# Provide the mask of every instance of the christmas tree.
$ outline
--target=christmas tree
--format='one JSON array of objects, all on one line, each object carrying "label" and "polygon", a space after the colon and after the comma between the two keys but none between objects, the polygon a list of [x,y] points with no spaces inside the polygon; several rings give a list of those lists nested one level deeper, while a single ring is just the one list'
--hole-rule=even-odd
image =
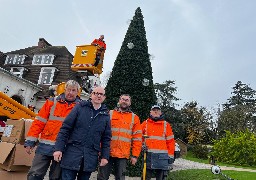
[{"label": "christmas tree", "polygon": [[149,56],[145,29],[144,24],[143,16],[140,8],[137,8],[134,16],[130,23],[119,53],[115,61],[113,69],[106,87],[106,103],[111,110],[116,106],[118,101],[121,94],[128,94],[132,97],[132,101],[131,110],[139,116],[141,121],[145,120],[148,117],[151,106],[155,103],[156,99],[154,91],[153,83],[152,70],[151,64]]}]

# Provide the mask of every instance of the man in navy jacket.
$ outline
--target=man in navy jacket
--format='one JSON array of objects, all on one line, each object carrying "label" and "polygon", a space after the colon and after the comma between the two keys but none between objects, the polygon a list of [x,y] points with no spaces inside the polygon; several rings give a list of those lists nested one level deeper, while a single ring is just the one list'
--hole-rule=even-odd
[{"label": "man in navy jacket", "polygon": [[91,96],[91,100],[87,101],[83,101],[76,105],[64,121],[57,138],[55,147],[55,151],[53,155],[55,161],[61,161],[62,173],[62,179],[67,180],[75,180],[76,178],[84,180],[89,180],[91,173],[96,170],[98,163],[98,157],[100,153],[100,166],[104,166],[108,163],[110,148],[111,133],[110,118],[106,106],[102,103],[105,99],[105,89],[101,87],[97,87],[92,90]]}]

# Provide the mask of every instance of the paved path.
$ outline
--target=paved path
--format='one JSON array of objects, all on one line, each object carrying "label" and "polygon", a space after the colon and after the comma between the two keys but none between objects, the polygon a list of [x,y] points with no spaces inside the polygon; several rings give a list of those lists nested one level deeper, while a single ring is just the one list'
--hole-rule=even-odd
[{"label": "paved path", "polygon": [[[184,170],[189,169],[209,169],[210,172],[212,165],[208,164],[200,163],[183,159],[181,158],[177,158],[179,159],[176,159],[173,165],[173,169],[172,171]],[[229,170],[240,171],[255,172],[256,174],[256,170],[251,169],[239,168],[223,166],[220,166],[221,170]],[[139,177],[126,177],[126,180],[141,180],[141,178]],[[96,180],[97,174],[97,172],[93,172],[91,176],[90,180]],[[109,180],[114,180],[114,176],[112,175],[111,174]],[[48,178],[48,174],[47,174],[44,180],[49,180]],[[152,178],[152,180],[156,179],[154,178]]]}]

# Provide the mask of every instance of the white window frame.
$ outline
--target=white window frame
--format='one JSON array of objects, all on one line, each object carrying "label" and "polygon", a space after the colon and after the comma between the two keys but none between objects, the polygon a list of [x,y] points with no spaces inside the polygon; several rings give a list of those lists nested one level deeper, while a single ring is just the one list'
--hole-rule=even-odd
[{"label": "white window frame", "polygon": [[[51,83],[52,83],[55,72],[59,70],[58,69],[54,67],[42,67],[41,70],[40,75],[38,80],[38,84],[43,85],[51,85]],[[42,79],[44,76],[44,70],[48,70],[49,68],[51,70],[51,74],[50,81],[49,83],[44,83]]]},{"label": "white window frame", "polygon": [[[24,71],[26,71],[28,70],[24,67],[11,67],[10,72],[19,77],[22,78]],[[18,72],[13,70],[16,69],[18,70]]]},{"label": "white window frame", "polygon": [[[52,65],[54,60],[55,56],[54,54],[36,54],[33,56],[32,65]],[[50,61],[47,63],[45,63],[47,59],[49,59],[50,57]],[[38,61],[39,57],[40,58],[42,59],[40,60],[41,62]]]},{"label": "white window frame", "polygon": [[[27,56],[28,55],[22,54],[24,55],[16,54],[8,54],[6,57],[5,61],[5,65],[9,64],[15,65],[19,64],[17,65],[24,64],[24,61]],[[11,64],[9,61],[9,59],[12,55],[12,59],[13,57]]]}]

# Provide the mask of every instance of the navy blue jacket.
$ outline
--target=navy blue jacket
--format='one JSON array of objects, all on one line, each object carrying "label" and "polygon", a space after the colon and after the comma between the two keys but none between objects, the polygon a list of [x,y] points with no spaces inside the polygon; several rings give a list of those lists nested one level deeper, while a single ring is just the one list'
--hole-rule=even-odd
[{"label": "navy blue jacket", "polygon": [[61,162],[61,167],[72,170],[80,170],[81,165],[83,159],[83,171],[92,172],[96,170],[98,163],[99,152],[102,158],[109,159],[111,133],[110,118],[106,106],[102,104],[101,108],[100,108],[98,113],[93,117],[93,107],[91,101],[82,101],[74,107],[70,113],[64,121],[57,138],[55,146],[55,151],[59,151],[63,152],[63,156]]}]

